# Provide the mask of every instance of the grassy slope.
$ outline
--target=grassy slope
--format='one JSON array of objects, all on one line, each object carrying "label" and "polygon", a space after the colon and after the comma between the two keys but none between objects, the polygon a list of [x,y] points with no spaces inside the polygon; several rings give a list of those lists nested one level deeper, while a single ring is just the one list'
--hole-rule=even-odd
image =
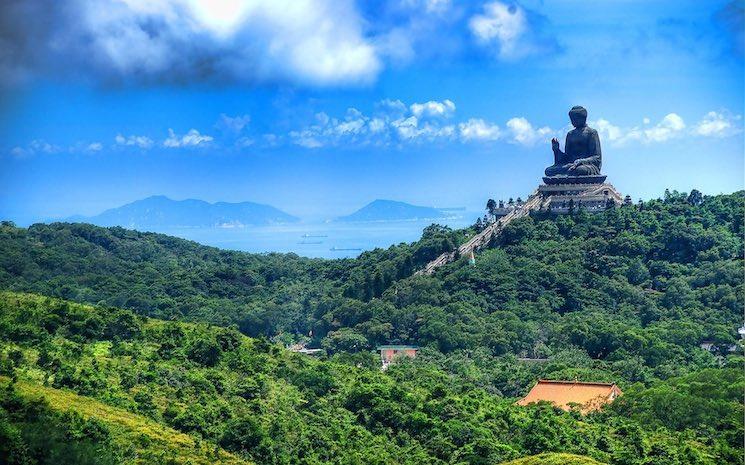
[{"label": "grassy slope", "polygon": [[502,465],[603,465],[602,463],[590,458],[573,454],[555,453],[544,453],[542,454],[526,457],[503,463]]},{"label": "grassy slope", "polygon": [[[173,463],[200,465],[220,464],[231,465],[247,464],[251,463],[206,443],[199,443],[190,436],[179,432],[147,418],[118,408],[107,405],[88,397],[78,395],[68,391],[55,389],[24,381],[17,381],[16,390],[26,396],[46,399],[52,409],[63,411],[74,410],[86,418],[93,417],[105,423],[110,427],[116,442],[125,447],[134,443],[137,448],[135,464],[151,464],[156,457],[172,459]],[[0,377],[0,381],[7,382],[8,378]]]}]

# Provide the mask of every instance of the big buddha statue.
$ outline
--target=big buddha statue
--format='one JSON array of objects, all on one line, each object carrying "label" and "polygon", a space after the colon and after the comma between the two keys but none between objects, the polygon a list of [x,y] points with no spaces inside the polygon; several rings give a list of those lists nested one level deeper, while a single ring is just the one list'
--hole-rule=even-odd
[{"label": "big buddha statue", "polygon": [[549,184],[576,183],[602,183],[606,177],[600,174],[602,159],[601,148],[598,134],[596,130],[586,126],[587,110],[581,106],[575,106],[569,111],[569,116],[574,129],[567,133],[564,151],[560,149],[559,141],[554,137],[551,142],[554,155],[554,164],[545,170],[544,183]]}]

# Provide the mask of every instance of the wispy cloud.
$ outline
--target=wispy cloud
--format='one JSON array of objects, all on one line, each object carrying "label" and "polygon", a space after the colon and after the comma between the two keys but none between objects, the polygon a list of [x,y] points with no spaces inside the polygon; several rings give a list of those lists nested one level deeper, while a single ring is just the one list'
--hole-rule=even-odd
[{"label": "wispy cloud", "polygon": [[191,147],[202,145],[213,141],[213,137],[208,135],[201,134],[198,130],[194,129],[189,130],[185,135],[179,136],[173,130],[169,128],[169,136],[164,141],[162,146],[170,148]]},{"label": "wispy cloud", "polygon": [[153,140],[146,136],[131,135],[126,137],[118,133],[115,137],[115,143],[119,145],[126,146],[133,146],[138,147],[142,149],[147,149],[153,146]]},{"label": "wispy cloud", "polygon": [[14,147],[10,150],[10,154],[15,157],[25,157],[40,153],[51,154],[58,153],[62,151],[61,147],[57,145],[49,143],[41,139],[34,139],[25,146],[18,146]]},{"label": "wispy cloud", "polygon": [[484,4],[482,13],[473,15],[469,21],[469,27],[472,34],[480,44],[492,50],[499,59],[506,60],[518,59],[529,55],[554,51],[559,48],[557,42],[543,33],[541,26],[545,22],[545,18],[524,8],[516,3],[504,3],[499,0]]},{"label": "wispy cloud", "polygon": [[641,126],[623,127],[616,126],[603,118],[589,123],[598,130],[602,140],[609,142],[611,145],[620,146],[635,142],[644,144],[661,143],[684,137],[712,137],[719,138],[732,136],[742,132],[742,116],[723,111],[711,111],[690,128],[681,116],[676,113],[669,113],[658,122],[652,125],[650,119],[645,117]]},{"label": "wispy cloud", "polygon": [[742,132],[742,115],[733,115],[725,111],[719,112],[715,111],[711,111],[704,116],[693,128],[694,133],[701,136],[716,137],[725,137],[737,134]]},{"label": "wispy cloud", "polygon": [[[342,117],[331,116],[325,112],[317,112],[309,124],[283,132],[260,134],[247,129],[250,119],[247,115],[232,117],[222,114],[216,125],[225,127],[222,135],[207,135],[194,128],[183,134],[176,134],[173,129],[168,129],[168,137],[159,145],[170,150],[185,149],[208,145],[214,149],[241,150],[251,146],[260,149],[290,144],[309,149],[320,149],[330,147],[403,147],[415,144],[482,144],[505,143],[528,147],[548,143],[552,137],[562,138],[571,127],[554,128],[534,123],[524,116],[512,117],[502,124],[482,118],[474,117],[459,119],[456,114],[456,104],[449,99],[410,103],[389,99],[374,103],[372,113],[366,114],[355,108],[348,108]],[[691,126],[678,113],[670,112],[655,123],[643,116],[641,125],[627,126],[617,125],[604,118],[588,121],[589,125],[598,131],[603,145],[617,147],[633,144],[660,144],[683,138],[723,138],[743,133],[743,117],[723,109],[709,112]],[[101,142],[79,142],[65,149],[41,139],[35,139],[25,146],[18,146],[9,150],[10,156],[21,157],[44,153],[75,152],[99,152],[105,147]],[[115,146],[122,148],[153,149],[155,144],[150,136],[117,134],[114,138]]]},{"label": "wispy cloud", "polygon": [[[529,147],[550,141],[553,137],[562,138],[571,127],[554,128],[537,125],[524,116],[516,116],[507,120],[503,126],[481,118],[469,118],[464,121],[450,123],[449,118],[455,118],[455,103],[448,99],[441,101],[431,101],[407,105],[399,100],[385,100],[375,104],[375,113],[369,116],[353,108],[348,109],[345,118],[335,118],[319,112],[310,126],[288,132],[289,140],[299,146],[315,149],[332,146],[375,146],[454,142],[467,143],[487,143],[502,142]],[[648,118],[644,118],[644,124],[639,126],[622,127],[602,118],[589,122],[590,126],[598,131],[604,144],[621,146],[632,143],[650,144],[663,143],[682,137],[725,137],[742,132],[742,117],[723,112],[708,112],[694,127],[689,127],[680,115],[671,112],[653,125]]]},{"label": "wispy cloud", "polygon": [[410,106],[411,113],[418,118],[427,117],[449,117],[454,113],[456,108],[454,103],[448,99],[441,101],[430,101],[423,103],[415,103]]},{"label": "wispy cloud", "polygon": [[243,115],[231,116],[222,113],[219,118],[217,123],[215,125],[216,128],[224,132],[228,132],[234,134],[239,134],[247,127],[251,120],[250,116],[246,114]]},{"label": "wispy cloud", "polygon": [[295,144],[309,148],[317,148],[342,144],[367,145],[382,145],[451,139],[457,135],[456,126],[442,122],[455,112],[455,104],[450,100],[446,99],[442,101],[430,101],[408,105],[398,100],[382,100],[375,105],[376,111],[371,117],[354,108],[349,108],[343,118],[330,117],[325,113],[316,114],[314,123],[302,129],[289,132],[289,137]]}]

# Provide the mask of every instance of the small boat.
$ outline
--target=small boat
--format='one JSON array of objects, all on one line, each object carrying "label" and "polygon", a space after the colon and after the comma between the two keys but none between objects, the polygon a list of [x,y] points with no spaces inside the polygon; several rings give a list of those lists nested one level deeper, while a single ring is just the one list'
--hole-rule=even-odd
[{"label": "small boat", "polygon": [[300,236],[303,238],[324,238],[328,237],[327,235],[323,235],[319,234],[320,235],[308,234],[307,233]]},{"label": "small boat", "polygon": [[359,248],[340,248],[333,246],[328,250],[333,251],[360,251],[363,249]]}]

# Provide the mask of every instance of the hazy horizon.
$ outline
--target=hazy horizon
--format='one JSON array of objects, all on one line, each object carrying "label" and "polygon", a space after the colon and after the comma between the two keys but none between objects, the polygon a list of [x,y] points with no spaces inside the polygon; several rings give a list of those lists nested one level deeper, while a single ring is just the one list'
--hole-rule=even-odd
[{"label": "hazy horizon", "polygon": [[[43,219],[93,214],[153,195],[230,202],[248,201],[269,204],[298,217],[327,218],[346,214],[379,197],[419,205],[482,208],[487,198],[527,197],[540,183],[544,168],[552,163],[551,136],[563,140],[568,128],[567,110],[578,103],[589,109],[589,125],[599,130],[603,149],[603,171],[618,190],[635,198],[657,198],[666,188],[687,191],[694,188],[711,195],[743,189],[743,61],[742,8],[735,2],[608,2],[585,7],[577,14],[579,2],[497,1],[324,2],[317,10],[298,4],[292,12],[279,9],[252,10],[238,1],[233,9],[205,9],[175,0],[147,7],[133,3],[111,6],[109,16],[76,1],[67,9],[30,2],[3,4],[6,42],[26,46],[0,59],[0,217],[22,223]],[[34,20],[52,26],[32,35]],[[142,35],[154,23],[160,28],[157,36]],[[258,18],[272,26],[256,29]],[[279,44],[270,54],[267,44]]]}]

